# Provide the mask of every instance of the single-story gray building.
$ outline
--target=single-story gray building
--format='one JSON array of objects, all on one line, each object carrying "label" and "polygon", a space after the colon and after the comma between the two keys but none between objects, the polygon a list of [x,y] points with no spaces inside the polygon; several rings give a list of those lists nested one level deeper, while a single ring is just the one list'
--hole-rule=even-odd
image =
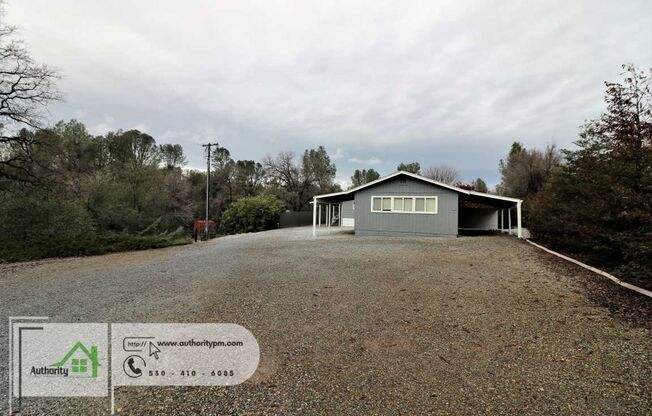
[{"label": "single-story gray building", "polygon": [[516,210],[515,225],[517,237],[522,238],[521,217],[522,200],[463,189],[408,172],[400,171],[379,179],[346,191],[313,196],[313,236],[322,225],[330,229],[331,225],[354,228],[356,235],[413,235],[436,236],[457,236],[465,232],[498,230],[512,233],[512,213]]}]

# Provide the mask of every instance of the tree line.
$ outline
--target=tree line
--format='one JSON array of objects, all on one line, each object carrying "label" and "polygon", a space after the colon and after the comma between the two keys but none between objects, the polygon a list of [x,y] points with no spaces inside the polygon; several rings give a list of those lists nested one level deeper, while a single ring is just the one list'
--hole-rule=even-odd
[{"label": "tree line", "polygon": [[[186,241],[194,221],[204,217],[206,172],[183,168],[187,161],[180,144],[158,144],[152,136],[137,130],[120,130],[97,136],[91,135],[81,121],[61,121],[52,127],[18,131],[15,139],[2,144],[3,161],[12,161],[0,169],[0,253],[5,260],[54,255],[94,253],[111,251],[116,243],[121,248],[175,244]],[[292,152],[282,152],[275,156],[268,156],[261,162],[233,159],[228,149],[218,145],[211,157],[211,176],[209,197],[212,209],[210,215],[220,230],[227,232],[257,231],[275,226],[281,211],[288,209],[300,210],[305,207],[314,194],[341,190],[334,180],[336,169],[324,147],[306,150],[297,161]],[[249,201],[238,205],[234,203],[244,199]],[[224,227],[221,221],[223,216],[228,220]],[[240,217],[249,215],[249,223]]]},{"label": "tree line", "polygon": [[605,82],[605,95],[606,111],[597,118],[586,122],[573,149],[558,150],[552,144],[544,149],[527,149],[520,143],[514,143],[505,159],[499,164],[502,180],[497,189],[499,193],[524,199],[525,218],[534,238],[552,248],[575,256],[595,266],[606,268],[618,276],[649,288],[652,286],[652,94],[651,90],[652,70],[640,71],[630,64],[625,64],[620,82]]}]

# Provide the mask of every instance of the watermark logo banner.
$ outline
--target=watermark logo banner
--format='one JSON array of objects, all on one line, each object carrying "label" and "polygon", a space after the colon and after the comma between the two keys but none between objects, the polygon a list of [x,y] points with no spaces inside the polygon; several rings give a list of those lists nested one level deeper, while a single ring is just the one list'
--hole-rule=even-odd
[{"label": "watermark logo banner", "polygon": [[113,386],[146,385],[234,385],[244,382],[256,371],[260,356],[259,346],[253,334],[238,324],[187,323],[171,324],[125,323],[111,325],[111,335],[112,355],[111,360],[112,382]]},{"label": "watermark logo banner", "polygon": [[12,340],[14,356],[13,363],[13,397],[41,396],[58,397],[83,396],[107,396],[108,370],[108,325],[101,323],[82,324],[60,323],[15,323],[13,328],[14,336]]}]

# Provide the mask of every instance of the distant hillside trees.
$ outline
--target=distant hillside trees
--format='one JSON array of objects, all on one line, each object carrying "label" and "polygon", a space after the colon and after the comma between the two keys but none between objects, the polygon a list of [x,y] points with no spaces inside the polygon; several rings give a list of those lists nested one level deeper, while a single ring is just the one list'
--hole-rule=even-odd
[{"label": "distant hillside trees", "polygon": [[438,165],[434,166],[430,166],[424,169],[422,175],[431,179],[444,183],[449,184],[453,184],[460,181],[460,175],[458,170],[453,167],[448,166],[444,165]]},{"label": "distant hillside trees", "polygon": [[261,163],[251,160],[240,160],[234,161],[231,157],[231,152],[226,148],[219,145],[212,150],[211,165],[212,170],[210,194],[212,210],[219,226],[219,220],[222,211],[225,207],[243,197],[252,196],[258,194],[262,190],[265,172]]},{"label": "distant hillside trees", "polygon": [[396,170],[399,171],[404,171],[416,174],[420,174],[421,170],[420,164],[419,162],[415,162],[409,163],[407,164],[402,162],[397,166]]},{"label": "distant hillside trees", "polygon": [[160,154],[165,167],[169,170],[182,167],[186,164],[186,159],[183,150],[182,146],[178,144],[164,144],[159,147]]},{"label": "distant hillside trees", "polygon": [[91,136],[80,121],[58,122],[53,128],[21,132],[28,146],[11,148],[7,155],[15,160],[30,161],[23,166],[28,178],[38,178],[38,181],[25,186],[24,181],[6,178],[0,181],[0,231],[3,236],[0,246],[0,259],[9,260],[26,259],[43,256],[101,253],[115,249],[142,248],[176,243],[183,234],[182,229],[188,227],[192,220],[192,209],[190,203],[190,183],[178,165],[183,162],[183,154],[176,148],[174,157],[162,163],[165,153],[151,136],[136,130],[111,132],[104,136]]},{"label": "distant hillside trees", "polygon": [[365,184],[371,182],[380,178],[380,174],[372,168],[368,169],[356,169],[351,177],[351,189]]},{"label": "distant hillside trees", "polygon": [[554,145],[548,145],[543,151],[538,149],[526,149],[522,143],[514,142],[507,157],[499,162],[499,169],[501,176],[501,182],[497,187],[498,194],[519,198],[525,198],[530,195],[538,193],[550,178],[554,170],[561,162],[562,158],[561,154]]},{"label": "distant hillside trees", "polygon": [[474,190],[480,192],[486,193],[488,192],[488,188],[485,182],[481,178],[477,178],[473,183]]},{"label": "distant hillside trees", "polygon": [[[100,253],[120,249],[156,247],[187,241],[194,219],[204,218],[206,176],[205,172],[182,169],[187,160],[179,144],[158,144],[152,135],[136,130],[110,132],[102,136],[92,136],[81,122],[72,120],[67,122],[62,121],[49,128],[18,131],[22,145],[8,144],[3,153],[12,163],[12,176],[0,176],[0,260],[21,260],[42,257]],[[288,152],[267,160],[270,170],[266,171],[262,163],[251,160],[233,160],[227,148],[217,145],[211,159],[210,216],[224,233],[266,229],[278,223],[278,214],[286,208],[302,209],[315,193],[329,193],[340,189],[334,181],[336,171],[324,147],[306,150],[297,163]],[[230,224],[222,224],[225,211],[235,205],[228,216]],[[258,220],[250,219],[256,212],[264,216]]]},{"label": "distant hillside trees", "polygon": [[499,161],[499,171],[501,175],[501,181],[496,187],[496,194],[523,199],[523,225],[527,227],[532,216],[530,212],[531,201],[543,188],[547,181],[549,181],[554,171],[562,163],[562,153],[553,145],[547,145],[544,150],[534,149],[526,149],[521,142],[514,142],[507,156]]},{"label": "distant hillside trees", "polygon": [[293,152],[281,152],[275,156],[268,155],[263,160],[267,190],[283,201],[290,210],[299,211],[305,207],[314,195],[340,191],[339,185],[335,183],[336,168],[323,146],[320,146],[316,149],[305,150],[298,163]]}]

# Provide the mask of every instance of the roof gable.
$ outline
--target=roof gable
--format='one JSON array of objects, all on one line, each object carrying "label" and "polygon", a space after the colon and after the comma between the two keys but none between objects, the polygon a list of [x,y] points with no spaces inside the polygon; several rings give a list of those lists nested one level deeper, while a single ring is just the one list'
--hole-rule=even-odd
[{"label": "roof gable", "polygon": [[400,176],[406,176],[444,188],[449,189],[462,194],[471,195],[514,202],[521,202],[522,200],[515,198],[506,197],[479,192],[466,190],[458,187],[441,182],[419,175],[410,172],[402,171],[398,171],[389,175],[348,190],[340,192],[313,196],[316,198],[325,198],[353,194],[358,191],[364,189]]}]

